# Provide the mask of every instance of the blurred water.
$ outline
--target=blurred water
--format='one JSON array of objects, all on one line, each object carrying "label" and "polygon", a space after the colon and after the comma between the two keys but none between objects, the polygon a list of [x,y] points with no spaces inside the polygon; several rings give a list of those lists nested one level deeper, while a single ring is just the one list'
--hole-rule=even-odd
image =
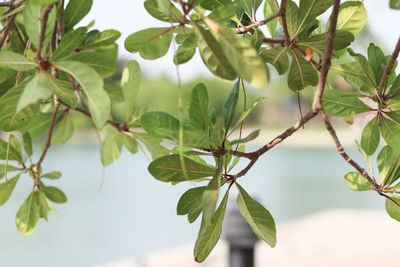
[{"label": "blurred water", "polygon": [[[146,168],[148,161],[142,154],[131,155],[125,151],[120,159],[105,170],[105,178],[103,188],[99,191],[102,170],[100,162],[98,146],[67,145],[52,147],[44,165],[44,171],[60,170],[64,175],[60,180],[46,182],[61,188],[68,195],[68,204],[54,205],[60,214],[49,214],[49,223],[41,220],[35,233],[27,237],[20,235],[15,226],[14,219],[16,212],[33,187],[29,177],[22,178],[8,203],[0,207],[0,266],[12,267],[27,266],[88,266],[133,256],[137,257],[153,251],[193,242],[197,236],[198,222],[191,225],[187,222],[186,217],[176,216],[176,204],[181,194],[194,184],[181,184],[174,186],[157,181],[148,174]],[[268,208],[278,223],[324,209],[336,208],[383,209],[383,201],[372,192],[362,193],[350,191],[344,183],[343,175],[352,169],[333,149],[319,148],[293,148],[281,147],[263,156],[246,177],[239,179],[242,186],[250,193],[257,195],[258,199]],[[243,160],[238,168],[243,167],[247,161]],[[358,153],[351,151],[354,156]]]}]

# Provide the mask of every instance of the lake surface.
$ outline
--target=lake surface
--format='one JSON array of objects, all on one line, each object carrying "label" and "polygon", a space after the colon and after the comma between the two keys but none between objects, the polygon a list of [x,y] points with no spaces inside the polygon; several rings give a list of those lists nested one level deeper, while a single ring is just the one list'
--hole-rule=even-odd
[{"label": "lake surface", "polygon": [[[51,148],[43,166],[44,172],[56,170],[64,174],[60,180],[46,182],[62,189],[68,197],[68,203],[59,205],[53,204],[60,214],[50,213],[48,223],[41,219],[35,233],[27,237],[20,235],[15,225],[15,215],[19,207],[32,189],[31,179],[25,176],[21,179],[9,201],[0,208],[0,266],[11,267],[34,266],[89,266],[129,257],[140,257],[145,254],[175,246],[194,242],[198,231],[198,221],[191,225],[187,221],[186,217],[176,215],[176,205],[180,195],[195,184],[180,184],[175,186],[157,181],[147,171],[148,161],[142,153],[130,155],[126,150],[117,162],[105,169],[105,177],[103,185],[100,191],[102,171],[99,156],[99,147],[94,145],[65,145]],[[241,185],[251,194],[256,195],[259,200],[271,212],[278,224],[318,211],[333,208],[384,209],[384,201],[372,192],[352,192],[345,184],[343,177],[346,172],[354,170],[338,154],[333,148],[298,148],[280,147],[263,156],[249,172],[247,176],[240,179]],[[359,153],[353,149],[348,152],[361,163]],[[245,166],[247,160],[241,160],[239,168]]]}]

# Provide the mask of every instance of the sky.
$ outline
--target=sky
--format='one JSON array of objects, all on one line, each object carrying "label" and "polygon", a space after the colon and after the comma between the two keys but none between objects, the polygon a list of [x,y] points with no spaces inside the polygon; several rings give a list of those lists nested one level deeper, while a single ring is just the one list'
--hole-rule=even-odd
[{"label": "sky", "polygon": [[[95,28],[101,30],[112,29],[116,29],[120,31],[122,35],[118,42],[120,50],[120,55],[128,58],[137,60],[141,66],[144,73],[148,76],[166,75],[172,78],[176,78],[176,68],[172,61],[173,55],[173,49],[172,44],[167,55],[162,58],[154,60],[144,60],[137,54],[132,54],[125,50],[124,45],[124,40],[131,34],[137,31],[153,27],[165,27],[169,24],[159,21],[150,16],[144,8],[142,0],[116,0],[112,1],[106,0],[95,0],[91,11],[82,21],[79,25],[87,25],[92,19],[96,21]],[[393,10],[388,7],[389,0],[365,0],[364,3],[368,13],[368,17],[367,24],[373,35],[378,39],[377,44],[383,47],[385,54],[390,54],[400,34],[400,29],[397,27],[400,22],[400,11]],[[200,76],[213,77],[203,63],[197,51],[195,57],[187,63],[180,65],[179,70],[181,76],[183,80],[187,80]],[[262,12],[259,12],[259,20],[263,19]],[[357,51],[364,54],[367,51]]]}]

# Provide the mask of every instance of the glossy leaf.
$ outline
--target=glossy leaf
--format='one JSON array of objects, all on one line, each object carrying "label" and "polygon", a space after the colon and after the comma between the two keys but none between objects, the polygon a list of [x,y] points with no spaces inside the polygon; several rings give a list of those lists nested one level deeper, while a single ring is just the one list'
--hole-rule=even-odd
[{"label": "glossy leaf", "polygon": [[164,182],[179,182],[188,180],[195,180],[201,178],[212,176],[215,174],[215,169],[205,165],[201,164],[190,159],[184,156],[184,170],[181,163],[179,155],[175,154],[173,155],[169,155],[158,158],[149,164],[148,169],[151,175],[157,179]]},{"label": "glossy leaf", "polygon": [[15,221],[18,229],[23,235],[28,235],[32,234],[35,230],[36,229],[40,214],[39,213],[39,208],[35,199],[38,195],[35,193],[31,193],[19,209],[16,215]]},{"label": "glossy leaf", "polygon": [[205,131],[208,129],[208,109],[209,99],[207,89],[203,83],[199,83],[192,89],[191,94],[188,101],[188,111],[189,117],[194,127],[201,129]]},{"label": "glossy leaf", "polygon": [[391,196],[391,199],[393,200],[387,199],[386,198],[385,205],[386,210],[390,217],[400,222],[400,197],[395,196]]},{"label": "glossy leaf", "polygon": [[78,0],[69,0],[64,12],[64,21],[65,27],[66,29],[70,29],[74,26],[86,16],[86,15],[90,10],[92,6],[93,2],[93,0],[84,0],[86,1]]},{"label": "glossy leaf", "polygon": [[199,231],[198,237],[195,244],[194,253],[195,261],[200,263],[204,261],[208,256],[217,243],[220,237],[222,230],[222,225],[225,214],[229,191],[228,189],[224,197],[215,213],[214,214],[212,220],[208,223],[203,220]]},{"label": "glossy leaf", "polygon": [[151,28],[134,33],[127,37],[125,41],[125,48],[130,52],[134,53],[139,52],[142,57],[146,59],[156,59],[165,55],[169,48],[172,38],[172,30],[169,28]]},{"label": "glossy leaf", "polygon": [[341,4],[340,6],[337,23],[337,30],[345,30],[355,34],[359,32],[364,28],[366,21],[367,16],[367,12],[362,2],[358,1],[348,1]]},{"label": "glossy leaf", "polygon": [[265,241],[270,247],[275,247],[276,243],[276,229],[274,220],[270,213],[259,203],[250,197],[248,194],[240,185],[236,184],[239,191],[237,202],[240,212],[242,216],[248,223],[253,230],[255,234]]},{"label": "glossy leaf", "polygon": [[19,54],[9,51],[0,51],[0,68],[6,68],[19,71],[28,71],[33,69],[37,67],[37,63],[32,62],[25,57]]},{"label": "glossy leaf", "polygon": [[382,117],[381,116],[380,121],[380,128],[382,136],[388,145],[389,145],[395,149],[400,149],[400,125],[389,119]]},{"label": "glossy leaf", "polygon": [[188,217],[188,221],[191,223],[195,221],[198,217],[200,214],[202,210],[202,199],[205,188],[205,186],[200,186],[202,187],[198,187],[187,190],[181,197],[178,202],[177,209],[177,214],[180,215],[186,215],[186,213]]},{"label": "glossy leaf", "polygon": [[101,155],[101,161],[103,165],[104,166],[105,166],[109,165],[115,161],[120,157],[122,149],[122,136],[120,132],[111,126],[108,125],[105,127],[106,135],[101,145],[100,149]]},{"label": "glossy leaf", "polygon": [[368,106],[361,101],[358,97],[351,95],[347,95],[345,91],[337,90],[325,90],[322,101],[323,106],[327,114],[334,116],[343,117],[350,116],[361,113],[370,111],[371,107]]},{"label": "glossy leaf", "polygon": [[73,133],[74,129],[74,127],[72,119],[70,113],[66,113],[60,122],[57,124],[56,129],[52,137],[52,143],[58,142],[59,143],[65,143],[69,140]]},{"label": "glossy leaf", "polygon": [[124,108],[125,122],[129,121],[130,118],[133,114],[137,105],[137,99],[139,91],[141,80],[141,70],[139,65],[136,60],[131,60],[126,66],[122,72],[121,83],[122,91],[125,98],[125,106]]},{"label": "glossy leaf", "polygon": [[67,61],[62,61],[55,64],[56,68],[57,68],[73,76],[79,83],[87,96],[88,100],[89,109],[92,115],[93,120],[97,128],[101,129],[108,118],[110,111],[110,100],[107,94],[103,88],[103,80],[92,68],[88,67],[84,64],[79,62]]},{"label": "glossy leaf", "polygon": [[366,178],[359,173],[357,172],[350,172],[345,175],[345,180],[348,186],[351,190],[358,191],[364,191],[371,190],[374,188],[373,187]]},{"label": "glossy leaf", "polygon": [[18,175],[9,180],[4,182],[1,184],[0,185],[0,206],[2,205],[8,200],[12,193],[14,189],[16,184],[18,181],[20,177],[20,174],[18,174]]},{"label": "glossy leaf", "polygon": [[288,48],[286,47],[273,47],[275,48],[267,49],[263,49],[260,54],[264,61],[269,63],[273,65],[276,69],[279,75],[281,75],[285,73],[289,67],[289,62],[287,54]]},{"label": "glossy leaf", "polygon": [[201,57],[204,63],[211,72],[218,77],[223,79],[232,80],[236,78],[237,76],[236,72],[230,64],[221,47],[217,42],[212,34],[194,22],[192,22],[193,27],[197,38]]},{"label": "glossy leaf", "polygon": [[291,49],[292,61],[288,77],[288,84],[290,89],[294,91],[298,91],[303,89],[309,85],[315,86],[318,82],[318,76],[316,71],[312,66],[311,62],[307,61],[304,57],[299,51]]},{"label": "glossy leaf", "polygon": [[362,131],[361,145],[364,150],[367,154],[368,155],[372,155],[376,150],[379,144],[380,140],[379,121],[379,117],[374,117],[373,119],[369,121],[367,125],[364,128],[363,133]]},{"label": "glossy leaf", "polygon": [[82,43],[84,41],[87,29],[83,27],[81,27],[74,31],[71,31],[65,34],[65,35],[61,40],[57,48],[52,55],[51,58],[54,61],[61,59],[68,56],[76,50]]},{"label": "glossy leaf", "polygon": [[224,122],[225,132],[226,134],[231,125],[232,121],[235,111],[239,95],[240,83],[240,79],[238,79],[233,86],[233,87],[226,101],[225,102],[223,112]]},{"label": "glossy leaf", "polygon": [[58,188],[49,186],[50,187],[44,186],[46,187],[41,187],[41,190],[49,200],[55,203],[63,203],[67,202],[67,198],[65,194],[59,189]]},{"label": "glossy leaf", "polygon": [[249,82],[253,86],[257,88],[262,88],[266,86],[267,82],[267,73],[265,65],[258,54],[257,50],[252,47],[251,43],[237,35],[232,29],[224,27],[206,18],[206,22],[215,38],[221,46],[223,52],[227,58],[230,64],[238,75]]},{"label": "glossy leaf", "polygon": [[43,100],[47,99],[51,97],[53,93],[48,87],[48,79],[45,73],[44,72],[40,72],[40,73],[27,83],[23,92],[19,100],[17,107],[17,112],[21,111],[22,109],[31,104],[34,103],[38,102],[39,100]]}]

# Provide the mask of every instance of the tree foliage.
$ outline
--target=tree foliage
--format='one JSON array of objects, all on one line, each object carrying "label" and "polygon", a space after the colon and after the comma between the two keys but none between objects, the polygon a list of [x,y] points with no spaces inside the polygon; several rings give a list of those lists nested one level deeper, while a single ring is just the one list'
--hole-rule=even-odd
[{"label": "tree foliage", "polygon": [[[201,262],[205,260],[219,239],[222,230],[228,195],[234,184],[238,189],[237,204],[242,215],[257,235],[273,248],[276,243],[276,230],[273,216],[240,186],[239,179],[247,173],[261,156],[287,138],[312,119],[320,115],[341,156],[356,170],[345,174],[345,180],[350,189],[358,191],[372,190],[386,198],[386,209],[391,217],[400,221],[400,162],[400,76],[395,73],[400,46],[400,38],[391,54],[387,55],[376,45],[371,42],[365,55],[349,47],[366,23],[366,11],[361,1],[315,0],[300,0],[298,5],[292,0],[220,0],[146,0],[143,5],[150,15],[165,23],[165,27],[144,29],[128,36],[125,41],[125,49],[146,59],[155,60],[165,55],[171,46],[177,47],[173,59],[176,66],[188,62],[198,50],[205,65],[214,76],[233,82],[232,89],[223,106],[223,114],[216,114],[214,107],[210,107],[208,90],[203,83],[194,87],[189,98],[188,117],[181,109],[179,118],[161,111],[144,111],[137,97],[140,89],[141,73],[139,64],[133,60],[126,65],[119,85],[104,85],[104,79],[114,74],[118,50],[116,42],[121,33],[113,29],[102,31],[93,28],[93,23],[82,27],[76,26],[92,7],[93,1],[65,0],[18,0],[1,3],[2,30],[0,40],[0,130],[8,134],[8,140],[0,139],[0,206],[6,202],[20,179],[32,178],[33,187],[14,218],[21,234],[28,235],[35,231],[40,218],[47,220],[49,211],[56,212],[51,203],[64,203],[68,198],[58,187],[46,186],[46,179],[60,179],[61,173],[54,171],[43,173],[47,151],[53,143],[67,143],[74,130],[70,113],[79,112],[90,118],[95,128],[105,132],[100,148],[101,162],[105,167],[119,158],[123,146],[131,153],[138,153],[138,147],[145,147],[153,159],[148,168],[149,173],[160,181],[173,184],[189,181],[202,184],[184,193],[178,203],[177,215],[187,215],[191,224],[202,214],[201,225],[194,250],[195,261]],[[239,95],[246,92],[246,85],[261,88],[267,87],[271,67],[286,78],[288,86],[294,93],[312,89],[315,93],[312,109],[290,128],[257,150],[247,153],[244,145],[258,136],[259,130],[235,140],[230,139],[232,132],[241,128],[244,121],[263,98],[259,99],[238,115],[237,106]],[[368,171],[355,162],[342,148],[328,115],[349,120],[355,115],[369,112],[374,115],[363,129],[359,149],[366,161]],[[328,70],[330,75],[341,75],[352,89],[347,91],[336,88],[334,83],[327,85]],[[32,141],[46,135],[46,143],[34,162]],[[111,114],[112,105],[123,103],[124,117],[117,121]],[[248,166],[236,173],[231,172],[241,158],[248,159]],[[374,176],[370,156],[376,153],[379,176]],[[265,18],[257,19],[256,11],[264,6]],[[390,8],[399,9],[400,1],[390,0]],[[329,22],[321,21],[320,15],[330,11]],[[378,152],[381,141],[387,144]],[[218,204],[220,193],[225,196]]]}]

